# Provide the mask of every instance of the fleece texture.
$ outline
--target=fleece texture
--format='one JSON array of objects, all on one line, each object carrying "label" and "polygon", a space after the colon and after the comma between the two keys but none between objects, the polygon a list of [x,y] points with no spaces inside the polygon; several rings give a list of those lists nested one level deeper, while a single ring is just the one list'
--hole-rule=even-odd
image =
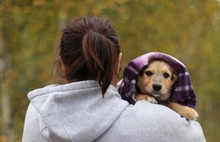
[{"label": "fleece texture", "polygon": [[145,101],[139,101],[134,105],[129,104],[127,101],[121,99],[121,97],[116,87],[110,85],[103,99],[99,84],[95,81],[89,80],[91,81],[84,81],[66,84],[64,85],[52,85],[32,91],[27,95],[30,100],[30,104],[27,111],[25,121],[22,142],[103,142],[138,142],[142,141],[173,142],[204,142],[205,140],[202,129],[199,123],[195,121],[187,121],[176,113],[168,108],[161,105],[152,104]]}]

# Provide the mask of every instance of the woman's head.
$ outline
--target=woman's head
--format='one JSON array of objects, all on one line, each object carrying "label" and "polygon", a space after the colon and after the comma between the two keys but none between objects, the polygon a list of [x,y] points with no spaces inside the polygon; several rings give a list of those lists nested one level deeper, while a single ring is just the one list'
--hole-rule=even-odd
[{"label": "woman's head", "polygon": [[97,80],[102,88],[102,93],[104,94],[109,86],[118,67],[118,61],[120,54],[120,48],[117,36],[109,21],[97,17],[91,16],[93,17],[89,17],[77,19],[68,23],[64,29],[59,48],[59,56],[62,63],[64,72],[65,80],[68,82],[80,81],[85,80]]}]

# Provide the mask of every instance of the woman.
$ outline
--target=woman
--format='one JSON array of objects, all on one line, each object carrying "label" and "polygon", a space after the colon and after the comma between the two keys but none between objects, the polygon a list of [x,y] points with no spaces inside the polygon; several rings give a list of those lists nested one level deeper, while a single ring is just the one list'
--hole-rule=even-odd
[{"label": "woman", "polygon": [[122,100],[117,90],[116,85],[120,68],[121,54],[120,48],[116,34],[109,21],[96,17],[90,17],[82,18],[69,22],[64,29],[59,48],[59,62],[64,73],[65,84],[61,85],[52,85],[32,91],[27,95],[31,102],[27,111],[24,128],[23,137],[22,142],[41,142],[45,141],[60,142],[89,142],[94,141],[99,142],[134,142],[147,141],[151,142],[155,141],[160,142],[203,142],[205,139],[200,124],[194,121],[189,122],[182,118],[176,113],[166,107],[159,105],[151,104],[145,101],[138,101],[135,105],[131,105],[126,101]]}]

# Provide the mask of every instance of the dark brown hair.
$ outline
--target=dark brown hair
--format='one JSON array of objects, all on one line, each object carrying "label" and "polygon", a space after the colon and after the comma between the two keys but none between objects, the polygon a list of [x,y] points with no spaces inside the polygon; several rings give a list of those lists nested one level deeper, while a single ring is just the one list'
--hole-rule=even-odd
[{"label": "dark brown hair", "polygon": [[100,85],[102,89],[103,96],[111,82],[116,63],[118,58],[117,58],[120,52],[120,48],[116,34],[115,30],[112,27],[110,21],[104,19],[99,17],[91,16],[89,17],[76,19],[76,20],[69,22],[63,30],[63,34],[61,38],[61,42],[59,48],[59,54],[65,66],[65,71],[64,76],[67,82],[70,82],[86,80],[96,80]]}]

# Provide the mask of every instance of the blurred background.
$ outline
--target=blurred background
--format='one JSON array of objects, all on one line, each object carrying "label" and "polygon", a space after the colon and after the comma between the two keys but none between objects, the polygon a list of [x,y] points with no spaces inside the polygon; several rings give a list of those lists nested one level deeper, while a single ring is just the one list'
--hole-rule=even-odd
[{"label": "blurred background", "polygon": [[51,71],[54,61],[54,48],[58,46],[60,35],[60,31],[67,22],[73,18],[91,15],[100,15],[111,19],[112,23],[118,34],[123,54],[123,69],[129,61],[138,56],[148,52],[155,51],[163,52],[171,55],[177,58],[187,66],[191,76],[191,80],[193,84],[198,100],[196,108],[200,115],[198,120],[202,125],[207,142],[215,142],[219,141],[220,137],[219,133],[220,129],[219,119],[220,119],[220,86],[220,71],[220,0],[64,0],[0,0],[0,94],[1,98],[0,103],[1,107],[0,128],[0,142],[21,142],[24,120],[26,111],[29,101],[27,98],[27,93],[32,90],[47,85],[51,83]]}]

